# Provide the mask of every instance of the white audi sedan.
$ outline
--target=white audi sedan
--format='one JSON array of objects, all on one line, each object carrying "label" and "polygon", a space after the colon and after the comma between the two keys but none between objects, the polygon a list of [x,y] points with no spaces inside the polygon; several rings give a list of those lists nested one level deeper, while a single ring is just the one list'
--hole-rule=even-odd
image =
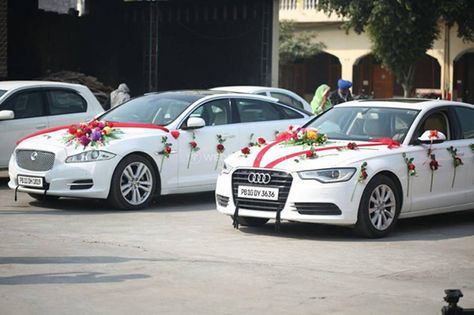
[{"label": "white audi sedan", "polygon": [[177,91],[149,94],[129,101],[106,112],[92,121],[38,132],[20,140],[9,162],[10,188],[20,192],[25,192],[38,199],[63,197],[78,197],[107,199],[116,207],[122,209],[139,209],[147,206],[155,194],[185,193],[214,190],[217,176],[226,156],[251,142],[257,142],[256,133],[271,140],[290,123],[305,123],[309,118],[308,112],[275,102],[272,98],[255,95],[229,94],[214,91]]},{"label": "white audi sedan", "polygon": [[265,224],[269,219],[275,219],[277,229],[281,220],[351,226],[360,234],[367,237],[383,237],[392,231],[397,219],[462,210],[474,209],[474,105],[438,100],[394,100],[385,101],[371,100],[356,101],[340,104],[302,127],[291,126],[288,130],[277,136],[277,140],[265,145],[246,147],[226,159],[223,170],[218,178],[216,193],[217,211],[232,217],[234,225],[257,226]]}]

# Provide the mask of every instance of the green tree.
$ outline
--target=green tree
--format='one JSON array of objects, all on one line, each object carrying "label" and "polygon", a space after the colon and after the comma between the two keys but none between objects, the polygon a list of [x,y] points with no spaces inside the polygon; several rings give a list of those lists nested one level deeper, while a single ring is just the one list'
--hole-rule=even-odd
[{"label": "green tree", "polygon": [[456,23],[459,27],[457,35],[465,40],[474,40],[474,0],[319,0],[319,8],[329,14],[334,13],[345,18],[345,26],[347,30],[353,28],[357,33],[366,32],[372,43],[372,50],[377,59],[396,76],[397,80],[403,87],[405,97],[410,96],[413,86],[413,80],[415,72],[415,65],[433,45],[439,35],[441,22],[450,27]]},{"label": "green tree", "polygon": [[315,32],[306,31],[296,32],[294,21],[285,20],[280,22],[279,37],[279,51],[280,63],[284,64],[293,62],[297,60],[309,58],[321,52],[326,46],[321,42],[313,42],[313,40],[316,36]]}]

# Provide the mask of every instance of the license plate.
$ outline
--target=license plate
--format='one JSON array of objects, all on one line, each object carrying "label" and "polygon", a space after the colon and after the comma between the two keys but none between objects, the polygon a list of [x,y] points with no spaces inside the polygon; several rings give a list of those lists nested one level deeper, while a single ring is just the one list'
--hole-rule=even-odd
[{"label": "license plate", "polygon": [[35,177],[19,175],[17,178],[18,184],[18,185],[23,186],[34,187],[39,188],[43,188],[43,178],[41,177]]},{"label": "license plate", "polygon": [[238,186],[238,197],[241,198],[253,199],[270,200],[278,200],[278,196],[279,192],[278,188],[263,187],[247,186]]}]

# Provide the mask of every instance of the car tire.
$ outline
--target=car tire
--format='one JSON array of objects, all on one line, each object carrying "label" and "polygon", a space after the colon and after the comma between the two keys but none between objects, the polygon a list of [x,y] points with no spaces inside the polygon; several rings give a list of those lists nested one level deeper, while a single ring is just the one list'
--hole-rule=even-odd
[{"label": "car tire", "polygon": [[42,194],[28,193],[29,196],[37,200],[38,201],[42,201],[46,202],[58,200],[61,197],[57,196],[47,195]]},{"label": "car tire", "polygon": [[355,227],[355,231],[358,235],[369,238],[382,238],[389,234],[394,228],[398,219],[401,207],[401,198],[400,193],[396,185],[392,179],[384,175],[378,175],[369,182],[363,192],[358,211],[358,219]]},{"label": "car tire", "polygon": [[114,207],[119,209],[136,210],[144,208],[149,205],[153,198],[157,183],[155,171],[150,161],[141,155],[133,154],[125,157],[117,166],[112,177],[111,186],[108,201]]},{"label": "car tire", "polygon": [[[249,217],[239,216],[238,218],[239,224],[243,226],[258,227],[265,225],[269,220],[268,218]],[[233,215],[231,218],[232,218],[233,221]]]}]

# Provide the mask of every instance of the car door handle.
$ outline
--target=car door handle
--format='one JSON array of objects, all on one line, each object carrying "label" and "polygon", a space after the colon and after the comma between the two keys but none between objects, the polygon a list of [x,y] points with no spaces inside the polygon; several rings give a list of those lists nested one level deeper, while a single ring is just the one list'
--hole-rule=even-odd
[{"label": "car door handle", "polygon": [[39,130],[41,129],[45,129],[47,126],[44,124],[40,125],[36,125],[35,128]]}]

